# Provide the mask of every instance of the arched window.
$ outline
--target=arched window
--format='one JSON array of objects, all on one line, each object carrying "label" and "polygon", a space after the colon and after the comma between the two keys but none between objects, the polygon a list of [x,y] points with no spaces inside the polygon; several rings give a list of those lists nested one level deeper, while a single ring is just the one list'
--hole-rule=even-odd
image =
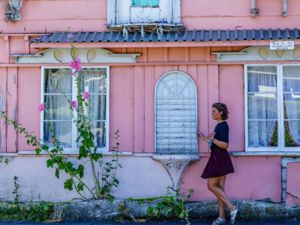
[{"label": "arched window", "polygon": [[178,154],[182,155],[193,154],[198,154],[197,129],[198,125],[197,120],[197,92],[195,83],[188,75],[182,72],[177,71],[173,72],[170,72],[161,77],[157,83],[155,93],[155,136],[156,154]]}]

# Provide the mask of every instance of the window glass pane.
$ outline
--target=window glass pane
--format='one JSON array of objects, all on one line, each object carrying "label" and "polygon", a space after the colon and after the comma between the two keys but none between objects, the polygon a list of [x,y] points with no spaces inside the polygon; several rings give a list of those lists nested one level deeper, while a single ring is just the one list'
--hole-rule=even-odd
[{"label": "window glass pane", "polygon": [[106,145],[106,122],[94,121],[93,120],[92,124],[94,136],[94,144],[99,148],[104,148]]},{"label": "window glass pane", "polygon": [[298,66],[287,66],[283,67],[283,88],[284,92],[298,92],[299,95],[297,96],[300,96],[300,67]]},{"label": "window glass pane", "polygon": [[290,120],[284,122],[285,132],[285,146],[288,147],[299,147],[300,145],[300,121],[298,120]]},{"label": "window glass pane", "polygon": [[67,121],[65,122],[59,121],[55,122],[44,122],[44,140],[47,144],[52,145],[54,140],[53,141],[53,137],[54,137],[58,138],[61,143],[63,147],[70,148],[72,145],[72,131],[71,127],[72,125],[72,121]]},{"label": "window glass pane", "polygon": [[106,94],[106,69],[104,68],[97,68],[93,69],[89,68],[87,69],[83,69],[80,73],[82,76],[82,90],[87,90],[91,93],[100,94]]},{"label": "window glass pane", "polygon": [[284,66],[283,69],[283,91],[284,89],[283,98],[283,104],[284,120],[285,118],[284,125],[284,132],[285,139],[284,139],[286,147],[295,147],[300,146],[300,66]]},{"label": "window glass pane", "polygon": [[57,137],[64,147],[71,147],[72,143],[72,115],[70,107],[71,98],[72,90],[72,77],[70,69],[45,69],[44,86],[44,102],[45,106],[44,117],[44,141],[49,144],[53,144],[53,138]]},{"label": "window glass pane", "polygon": [[251,93],[249,94],[248,95],[248,118],[251,119],[277,119],[278,115],[277,114],[278,110],[277,109],[277,97],[275,93]]},{"label": "window glass pane", "polygon": [[106,84],[106,68],[86,68],[80,72],[82,84],[81,85],[82,90],[89,91],[91,95],[88,101],[88,113],[91,120],[92,125],[94,133],[95,140],[94,141],[95,145],[99,148],[105,147],[106,143],[106,121],[105,123],[106,117],[106,99],[107,95]]},{"label": "window glass pane", "polygon": [[72,120],[72,113],[70,109],[71,96],[70,95],[66,96],[60,95],[45,95],[44,100],[45,106],[44,119],[47,120]]},{"label": "window glass pane", "polygon": [[252,66],[248,67],[248,92],[257,92],[264,93],[268,92],[275,93],[277,92],[277,68],[273,66]]},{"label": "window glass pane", "polygon": [[106,120],[106,95],[92,95],[89,101],[89,110],[90,118],[93,120]]},{"label": "window glass pane", "polygon": [[248,124],[248,143],[249,147],[263,147],[274,146],[278,146],[278,132],[277,121],[249,121]]},{"label": "window glass pane", "polygon": [[286,93],[284,94],[283,95],[283,101],[284,99],[283,106],[284,116],[285,120],[294,119],[300,119],[300,98],[296,96],[295,96],[291,93]]},{"label": "window glass pane", "polygon": [[132,6],[150,7],[154,7],[159,6],[159,0],[132,0]]},{"label": "window glass pane", "polygon": [[247,72],[248,78],[248,88],[247,86],[248,94],[248,147],[259,147],[278,146],[278,134],[277,121],[278,117],[277,100],[277,67],[273,66],[249,66]]},{"label": "window glass pane", "polygon": [[71,70],[69,69],[46,69],[45,72],[44,92],[47,93],[60,93],[71,94],[72,92],[72,81]]}]

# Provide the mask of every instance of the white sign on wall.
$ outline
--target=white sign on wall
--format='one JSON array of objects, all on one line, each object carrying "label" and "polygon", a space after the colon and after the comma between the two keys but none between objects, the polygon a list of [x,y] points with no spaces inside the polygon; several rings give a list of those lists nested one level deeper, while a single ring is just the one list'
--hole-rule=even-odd
[{"label": "white sign on wall", "polygon": [[294,41],[271,41],[270,44],[270,50],[293,50],[295,47]]}]

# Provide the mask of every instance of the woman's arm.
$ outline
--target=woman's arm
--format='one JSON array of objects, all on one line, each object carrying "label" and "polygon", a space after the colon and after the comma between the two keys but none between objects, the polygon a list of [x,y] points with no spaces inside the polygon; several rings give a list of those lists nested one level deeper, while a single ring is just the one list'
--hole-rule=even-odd
[{"label": "woman's arm", "polygon": [[212,139],[212,143],[213,143],[219,147],[223,149],[227,150],[229,144],[226,142],[221,141],[216,139],[213,137]]},{"label": "woman's arm", "polygon": [[229,128],[227,124],[228,123],[222,123],[218,128],[219,136],[218,134],[218,139],[214,138],[216,137],[212,137],[212,143],[213,143],[219,147],[225,150],[227,150],[229,141]]},{"label": "woman's arm", "polygon": [[201,132],[202,133],[198,133],[198,137],[202,140],[208,143],[209,143],[211,139],[214,135],[214,133],[208,135],[207,137]]}]

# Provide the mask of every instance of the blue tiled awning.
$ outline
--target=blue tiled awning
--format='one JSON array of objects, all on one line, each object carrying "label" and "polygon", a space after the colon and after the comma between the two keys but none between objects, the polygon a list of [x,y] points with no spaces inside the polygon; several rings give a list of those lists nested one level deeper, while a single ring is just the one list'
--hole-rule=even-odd
[{"label": "blue tiled awning", "polygon": [[[128,33],[128,36],[124,36],[122,32],[117,32],[113,31],[107,32],[72,32],[72,40],[77,43],[88,43],[111,42],[201,42],[224,41],[242,41],[246,40],[249,41],[254,40],[258,41],[263,40],[293,40],[300,39],[300,29],[260,29],[238,30],[190,30],[164,33],[160,38],[156,33],[144,33],[144,37],[138,32]],[[68,34],[65,32],[53,32],[55,33],[46,34],[31,40],[31,43],[66,43]]]}]

